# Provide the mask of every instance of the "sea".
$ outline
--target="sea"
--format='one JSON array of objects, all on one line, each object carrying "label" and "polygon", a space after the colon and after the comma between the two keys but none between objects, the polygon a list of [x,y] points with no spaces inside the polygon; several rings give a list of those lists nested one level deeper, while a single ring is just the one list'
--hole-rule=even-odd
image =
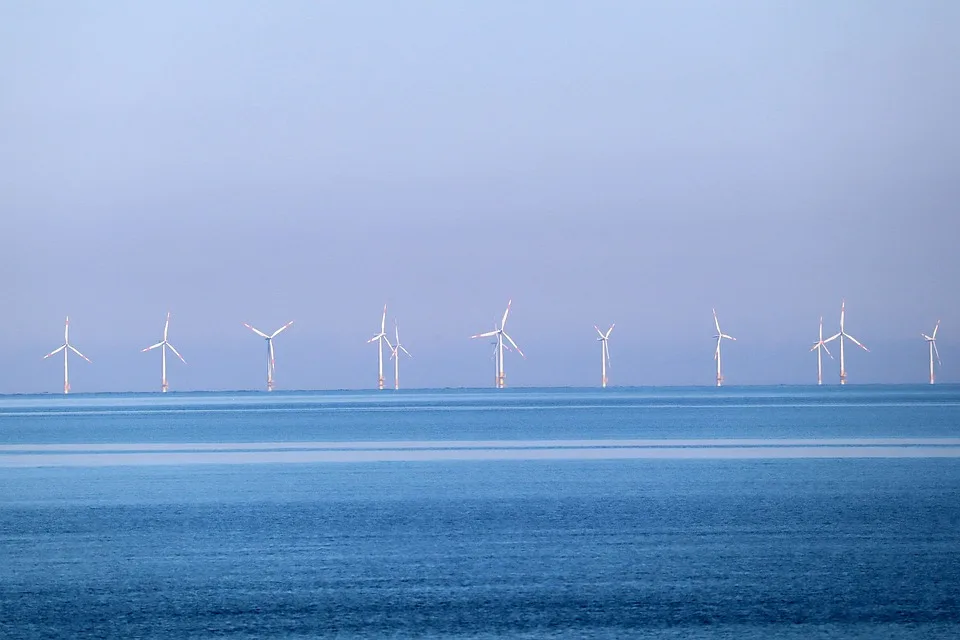
[{"label": "sea", "polygon": [[728,639],[833,638],[960,638],[960,386],[851,386],[841,387],[652,388],[190,393],[0,396],[0,638],[659,638]]}]

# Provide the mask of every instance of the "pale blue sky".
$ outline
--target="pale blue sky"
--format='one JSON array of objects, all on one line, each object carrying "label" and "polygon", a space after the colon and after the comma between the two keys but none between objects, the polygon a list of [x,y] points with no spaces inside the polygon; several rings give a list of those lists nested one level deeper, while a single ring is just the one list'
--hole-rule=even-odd
[{"label": "pale blue sky", "polygon": [[515,310],[507,328],[529,359],[507,358],[509,385],[597,384],[600,352],[592,325],[618,322],[611,340],[613,384],[710,384],[713,375],[711,306],[738,343],[723,346],[728,384],[814,381],[817,319],[823,313],[827,332],[835,332],[841,297],[848,299],[848,330],[874,350],[849,357],[850,382],[924,381],[927,349],[919,335],[941,317],[942,381],[960,381],[960,302],[956,294],[960,192],[960,38],[960,3],[950,1],[748,2],[435,2],[40,2],[0,4],[0,209],[4,230],[0,259],[2,320],[0,392],[58,391],[61,366],[39,358],[61,343],[63,315],[72,315],[73,342],[95,362],[72,366],[73,391],[153,389],[159,385],[159,358],[138,351],[158,339],[166,310],[174,312],[170,338],[191,364],[170,364],[172,389],[263,387],[262,344],[241,322],[269,329],[295,318],[295,326],[277,340],[277,388],[364,387],[376,383],[376,352],[363,342],[378,329],[380,307],[387,302],[415,359],[403,364],[403,381],[410,386],[490,386],[489,348],[466,337],[490,328],[512,296]]}]

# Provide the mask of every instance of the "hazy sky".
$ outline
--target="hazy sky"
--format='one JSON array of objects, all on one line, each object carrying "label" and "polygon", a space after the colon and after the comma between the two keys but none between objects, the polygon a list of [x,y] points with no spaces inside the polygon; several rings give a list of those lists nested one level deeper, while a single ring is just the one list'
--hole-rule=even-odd
[{"label": "hazy sky", "polygon": [[[376,347],[364,342],[377,331],[384,301],[414,359],[401,363],[406,386],[491,386],[491,345],[466,337],[492,328],[510,297],[515,301],[507,329],[529,357],[507,356],[508,385],[597,385],[600,351],[592,324],[618,323],[611,338],[613,384],[710,384],[713,379],[713,305],[736,343],[723,345],[728,384],[815,382],[816,356],[808,352],[823,313],[826,333],[836,332],[841,297],[848,300],[848,330],[873,350],[848,357],[850,382],[923,382],[927,371],[925,333],[941,318],[942,381],[960,381],[960,301],[958,294],[960,219],[960,2],[943,1],[619,1],[243,2],[0,2],[0,325],[0,393],[59,391],[63,363],[40,358],[62,342],[63,316],[71,315],[71,340],[94,364],[71,363],[73,391],[146,390],[159,387],[159,354],[138,352],[159,339],[166,311],[173,311],[170,339],[190,364],[169,363],[172,389],[263,388],[263,344],[241,322],[272,330],[294,318],[296,325],[277,339],[277,388],[354,388],[376,383]],[[827,361],[828,381],[836,382],[838,363]]]}]

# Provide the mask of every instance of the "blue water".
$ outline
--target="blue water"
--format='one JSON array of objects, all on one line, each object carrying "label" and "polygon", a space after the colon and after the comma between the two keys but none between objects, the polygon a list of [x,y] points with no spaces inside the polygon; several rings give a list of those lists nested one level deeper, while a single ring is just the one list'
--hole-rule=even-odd
[{"label": "blue water", "polygon": [[528,637],[533,638],[960,638],[960,387],[878,387],[835,388],[441,391],[437,392],[0,396],[0,638]]}]

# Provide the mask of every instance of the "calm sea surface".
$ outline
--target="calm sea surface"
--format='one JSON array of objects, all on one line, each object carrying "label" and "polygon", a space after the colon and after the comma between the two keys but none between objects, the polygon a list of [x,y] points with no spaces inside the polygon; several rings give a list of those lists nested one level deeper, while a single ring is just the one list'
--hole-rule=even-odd
[{"label": "calm sea surface", "polygon": [[834,387],[286,393],[121,394],[58,396],[0,396],[0,638],[113,638],[512,637],[541,638],[960,638],[960,386]]}]

